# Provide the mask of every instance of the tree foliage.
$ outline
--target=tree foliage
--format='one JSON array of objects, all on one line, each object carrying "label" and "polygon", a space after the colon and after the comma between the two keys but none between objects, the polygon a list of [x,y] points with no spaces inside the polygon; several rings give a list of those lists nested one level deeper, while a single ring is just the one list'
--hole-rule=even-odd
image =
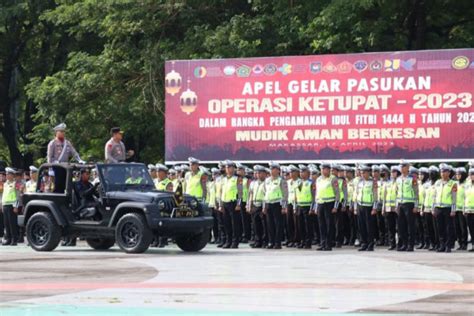
[{"label": "tree foliage", "polygon": [[150,162],[161,160],[164,155],[164,61],[170,59],[217,58],[425,49],[474,47],[474,7],[470,0],[317,0],[309,1],[287,0],[212,0],[206,1],[186,0],[5,0],[0,3],[0,130],[3,136],[0,152],[0,157],[19,167],[44,160],[46,144],[52,135],[51,127],[62,121],[67,123],[70,137],[84,158],[101,158],[110,127],[121,126],[125,131],[125,144],[137,153],[135,159]]}]

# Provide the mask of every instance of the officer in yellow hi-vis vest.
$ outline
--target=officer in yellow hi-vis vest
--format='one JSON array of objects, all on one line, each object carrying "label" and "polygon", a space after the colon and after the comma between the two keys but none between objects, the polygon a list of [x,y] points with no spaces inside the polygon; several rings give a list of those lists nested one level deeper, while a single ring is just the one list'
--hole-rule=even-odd
[{"label": "officer in yellow hi-vis vest", "polygon": [[459,246],[458,250],[467,250],[468,238],[468,228],[465,216],[464,216],[463,212],[465,196],[465,190],[464,185],[468,176],[465,167],[460,167],[456,169],[457,196],[456,199],[457,203],[456,207],[455,224],[455,228],[456,236]]},{"label": "officer in yellow hi-vis vest", "polygon": [[375,239],[374,232],[377,210],[378,188],[378,184],[376,179],[370,177],[370,175],[372,168],[365,166],[361,167],[362,176],[358,183],[356,190],[356,197],[358,213],[359,228],[361,240],[361,246],[358,251],[373,251]]},{"label": "officer in yellow hi-vis vest", "polygon": [[388,236],[389,250],[395,250],[396,248],[397,217],[396,208],[397,180],[401,173],[399,166],[392,166],[390,170],[391,174],[390,180],[384,183],[383,192],[383,199],[382,212],[385,217],[387,226]]},{"label": "officer in yellow hi-vis vest", "polygon": [[173,191],[173,184],[169,178],[168,177],[168,169],[165,165],[161,164],[156,164],[157,173],[157,177],[155,180],[155,186],[157,190],[174,192]]},{"label": "officer in yellow hi-vis vest", "polygon": [[250,181],[247,177],[246,172],[247,167],[241,163],[237,163],[237,174],[242,180],[242,196],[241,211],[242,221],[243,235],[241,241],[243,243],[248,243],[251,238],[251,218],[250,214],[247,210],[246,204],[248,199]]},{"label": "officer in yellow hi-vis vest", "polygon": [[308,167],[304,165],[299,165],[300,175],[301,179],[299,179],[295,188],[295,201],[296,209],[295,213],[298,218],[296,222],[299,226],[299,230],[301,234],[301,241],[298,246],[298,248],[311,249],[314,236],[314,229],[313,220],[315,215],[312,209],[314,201],[314,187],[313,182],[309,179],[310,175],[310,172]]},{"label": "officer in yellow hi-vis vest", "polygon": [[358,235],[358,225],[356,216],[354,214],[353,209],[355,189],[355,183],[354,179],[355,173],[355,167],[346,166],[344,174],[345,174],[345,178],[347,183],[347,198],[346,211],[349,222],[348,226],[349,232],[349,236],[348,245],[354,246],[356,240]]},{"label": "officer in yellow hi-vis vest", "polygon": [[331,172],[333,176],[337,178],[340,195],[339,203],[335,217],[335,227],[332,229],[336,237],[332,239],[335,241],[335,247],[340,248],[344,241],[345,231],[344,233],[345,224],[344,220],[345,212],[347,201],[347,183],[344,176],[344,167],[334,162],[331,166]]},{"label": "officer in yellow hi-vis vest", "polygon": [[439,177],[439,168],[433,165],[428,168],[429,174],[429,180],[423,184],[424,198],[423,204],[421,206],[421,210],[424,223],[426,229],[427,237],[428,238],[424,248],[433,251],[437,250],[439,243],[439,238],[438,229],[436,224],[436,220],[434,216],[434,207],[433,209],[435,194],[435,184]]},{"label": "officer in yellow hi-vis vest", "polygon": [[169,178],[173,186],[173,191],[175,192],[178,186],[179,182],[179,180],[177,176],[177,170],[174,168],[170,168],[168,172]]},{"label": "officer in yellow hi-vis vest", "polygon": [[465,191],[464,200],[464,205],[463,212],[466,218],[467,223],[469,230],[472,247],[468,252],[474,252],[474,166],[469,169],[469,178],[465,181],[464,186],[464,193]]},{"label": "officer in yellow hi-vis vest", "polygon": [[287,168],[289,173],[289,179],[287,180],[288,190],[288,210],[286,216],[286,235],[287,242],[286,246],[291,248],[292,247],[296,247],[300,240],[300,228],[297,224],[297,220],[295,215],[296,209],[295,197],[296,191],[296,187],[299,183],[300,169],[293,165],[289,165]]},{"label": "officer in yellow hi-vis vest", "polygon": [[192,157],[188,158],[190,165],[190,170],[185,176],[185,182],[186,184],[185,193],[195,197],[200,201],[204,201],[207,195],[206,189],[206,184],[204,180],[202,171],[200,171],[199,166],[199,160]]},{"label": "officer in yellow hi-vis vest", "polygon": [[252,226],[254,230],[254,243],[250,246],[253,248],[263,248],[267,247],[268,239],[266,235],[267,227],[265,214],[263,212],[263,207],[265,195],[265,180],[267,175],[266,171],[264,167],[260,165],[255,165],[254,170],[256,174],[256,179],[253,180],[250,185],[248,198],[247,205],[248,210],[250,210],[252,221]]},{"label": "officer in yellow hi-vis vest", "polygon": [[340,193],[338,179],[330,174],[331,165],[328,163],[321,163],[321,176],[319,176],[316,182],[315,193],[315,202],[313,208],[316,212],[319,219],[321,241],[320,246],[317,250],[322,251],[331,251],[333,246],[333,241],[334,217],[337,211],[340,201]]},{"label": "officer in yellow hi-vis vest", "polygon": [[[316,211],[314,208],[314,202],[313,205],[311,215],[313,224],[314,238],[312,244],[313,245],[320,245],[321,238],[319,224],[319,218],[316,213]],[[308,166],[310,173],[310,180],[312,181],[313,185],[313,195],[314,195],[317,179],[320,175],[320,172],[317,167],[313,164],[309,164]]]},{"label": "officer in yellow hi-vis vest", "polygon": [[220,242],[219,221],[218,207],[216,187],[216,179],[219,177],[220,173],[219,169],[215,168],[211,168],[211,179],[207,183],[207,198],[206,200],[208,204],[209,209],[213,217],[212,238],[210,244],[217,244]]},{"label": "officer in yellow hi-vis vest", "polygon": [[286,180],[281,177],[280,174],[281,169],[279,164],[272,161],[269,165],[271,172],[271,176],[265,180],[265,196],[264,211],[267,217],[268,227],[269,243],[267,247],[269,249],[281,249],[281,245],[283,237],[283,219],[287,212],[288,194],[288,188]]},{"label": "officer in yellow hi-vis vest", "polygon": [[455,234],[454,229],[454,219],[456,211],[457,183],[454,180],[450,179],[450,174],[452,170],[452,167],[446,164],[441,164],[440,167],[441,175],[441,179],[435,183],[435,195],[434,204],[435,214],[439,231],[440,244],[437,252],[451,252],[451,248],[453,247]]},{"label": "officer in yellow hi-vis vest", "polygon": [[226,168],[226,175],[221,181],[221,192],[220,207],[223,212],[224,225],[224,229],[226,236],[226,243],[222,248],[238,248],[241,239],[242,233],[241,205],[242,201],[242,179],[235,174],[235,163],[228,160],[225,162]]},{"label": "officer in yellow hi-vis vest", "polygon": [[416,230],[414,213],[418,212],[418,200],[419,196],[418,191],[418,181],[409,175],[410,162],[402,161],[400,165],[402,175],[397,179],[396,186],[397,196],[396,205],[396,209],[398,216],[398,222],[399,244],[397,251],[414,251],[415,238]]},{"label": "officer in yellow hi-vis vest", "polygon": [[25,184],[25,193],[32,193],[36,192],[37,186],[38,174],[38,170],[35,166],[31,166],[29,167],[30,173],[30,180],[28,180]]},{"label": "officer in yellow hi-vis vest", "polygon": [[4,239],[2,243],[4,245],[9,245],[16,246],[19,238],[19,233],[17,221],[19,201],[20,193],[17,187],[15,179],[15,170],[7,167],[5,170],[6,174],[6,181],[3,185],[2,205],[2,209],[4,218],[5,232]]}]

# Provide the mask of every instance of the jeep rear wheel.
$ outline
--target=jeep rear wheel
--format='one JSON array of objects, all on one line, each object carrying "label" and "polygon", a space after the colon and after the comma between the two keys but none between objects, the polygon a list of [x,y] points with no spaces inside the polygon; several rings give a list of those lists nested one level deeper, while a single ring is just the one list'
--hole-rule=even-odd
[{"label": "jeep rear wheel", "polygon": [[120,248],[127,253],[144,253],[149,247],[153,238],[152,232],[148,226],[143,215],[135,213],[130,213],[121,217],[117,224],[115,232],[115,240]]},{"label": "jeep rear wheel", "polygon": [[187,252],[196,252],[201,250],[205,247],[209,240],[210,235],[210,231],[207,229],[202,232],[202,233],[194,235],[186,236],[181,236],[176,238],[176,242],[179,248]]},{"label": "jeep rear wheel", "polygon": [[110,248],[115,244],[115,240],[112,238],[87,238],[86,241],[89,246],[94,249],[99,250],[106,250]]},{"label": "jeep rear wheel", "polygon": [[34,250],[39,251],[51,251],[55,249],[59,244],[61,237],[61,228],[56,222],[52,214],[45,212],[39,212],[32,215],[28,221],[26,227],[26,231],[27,239],[30,245]]}]

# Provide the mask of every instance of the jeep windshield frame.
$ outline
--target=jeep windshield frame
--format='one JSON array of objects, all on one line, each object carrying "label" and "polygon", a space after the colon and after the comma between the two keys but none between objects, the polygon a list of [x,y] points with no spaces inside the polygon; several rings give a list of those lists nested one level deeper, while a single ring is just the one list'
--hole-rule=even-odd
[{"label": "jeep windshield frame", "polygon": [[103,164],[97,165],[97,169],[100,181],[101,184],[105,192],[118,191],[138,190],[141,191],[151,191],[155,189],[155,185],[144,164],[132,163],[118,163],[116,164]]}]

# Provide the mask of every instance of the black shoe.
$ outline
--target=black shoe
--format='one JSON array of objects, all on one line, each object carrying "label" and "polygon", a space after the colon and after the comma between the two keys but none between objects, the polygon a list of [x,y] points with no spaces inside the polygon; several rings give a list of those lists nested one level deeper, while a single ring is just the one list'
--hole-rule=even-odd
[{"label": "black shoe", "polygon": [[282,249],[282,245],[280,244],[276,244],[274,247],[274,249]]},{"label": "black shoe", "polygon": [[17,244],[17,241],[12,241],[10,245],[11,246],[17,246],[18,242]]},{"label": "black shoe", "polygon": [[445,247],[441,247],[435,252],[441,253],[446,251],[446,248]]},{"label": "black shoe", "polygon": [[11,240],[3,240],[2,245],[6,246],[11,244],[12,243]]},{"label": "black shoe", "polygon": [[298,249],[302,249],[305,248],[305,245],[302,243],[298,244],[297,247]]},{"label": "black shoe", "polygon": [[325,246],[324,251],[332,251],[332,247],[326,247]]},{"label": "black shoe", "polygon": [[323,251],[327,248],[323,246],[320,247],[315,250],[319,251]]},{"label": "black shoe", "polygon": [[286,245],[287,248],[293,248],[294,247],[294,243],[292,242],[288,242]]},{"label": "black shoe", "polygon": [[361,246],[358,250],[359,251],[365,251],[369,248],[365,245]]},{"label": "black shoe", "polygon": [[465,244],[461,246],[461,250],[465,250],[463,251],[467,250],[467,245]]},{"label": "black shoe", "polygon": [[392,251],[396,249],[396,247],[397,246],[393,245],[391,246],[389,246],[391,247],[387,249],[390,251]]},{"label": "black shoe", "polygon": [[343,246],[348,246],[349,245],[349,241],[347,239],[345,242],[344,240]]},{"label": "black shoe", "polygon": [[311,249],[312,247],[312,245],[310,244],[306,244],[305,246],[304,244],[304,249]]},{"label": "black shoe", "polygon": [[370,246],[368,247],[367,247],[366,251],[374,251],[374,246]]},{"label": "black shoe", "polygon": [[411,247],[408,247],[406,251],[409,252],[413,252],[414,251],[414,247],[413,246],[409,246]]},{"label": "black shoe", "polygon": [[474,246],[472,249],[468,250],[468,252],[474,252]]},{"label": "black shoe", "polygon": [[408,250],[407,249],[407,247],[405,246],[400,246],[402,247],[398,247],[397,250],[398,251],[400,252]]},{"label": "black shoe", "polygon": [[438,250],[438,246],[434,245],[430,248],[429,247],[429,251],[437,251]]},{"label": "black shoe", "polygon": [[216,246],[219,248],[221,248],[226,244],[224,243],[220,243]]},{"label": "black shoe", "polygon": [[417,249],[424,249],[425,245],[422,243],[417,247],[415,248]]},{"label": "black shoe", "polygon": [[335,248],[341,248],[342,246],[342,244],[338,242],[335,244]]},{"label": "black shoe", "polygon": [[237,243],[233,243],[230,248],[235,249],[239,248],[238,247],[238,244]]},{"label": "black shoe", "polygon": [[428,243],[424,245],[426,246],[423,247],[423,249],[428,250],[430,249],[430,244]]},{"label": "black shoe", "polygon": [[241,241],[241,243],[248,243],[249,242],[247,238],[243,238]]},{"label": "black shoe", "polygon": [[214,240],[212,240],[208,243],[211,244],[216,244],[216,241]]},{"label": "black shoe", "polygon": [[449,247],[447,247],[445,251],[447,253],[451,253],[451,248]]},{"label": "black shoe", "polygon": [[231,248],[231,244],[226,244],[221,248],[226,249],[227,249]]},{"label": "black shoe", "polygon": [[262,248],[262,244],[258,242],[254,244],[253,243],[253,248]]},{"label": "black shoe", "polygon": [[274,249],[274,245],[272,244],[268,244],[266,248],[269,249]]}]

